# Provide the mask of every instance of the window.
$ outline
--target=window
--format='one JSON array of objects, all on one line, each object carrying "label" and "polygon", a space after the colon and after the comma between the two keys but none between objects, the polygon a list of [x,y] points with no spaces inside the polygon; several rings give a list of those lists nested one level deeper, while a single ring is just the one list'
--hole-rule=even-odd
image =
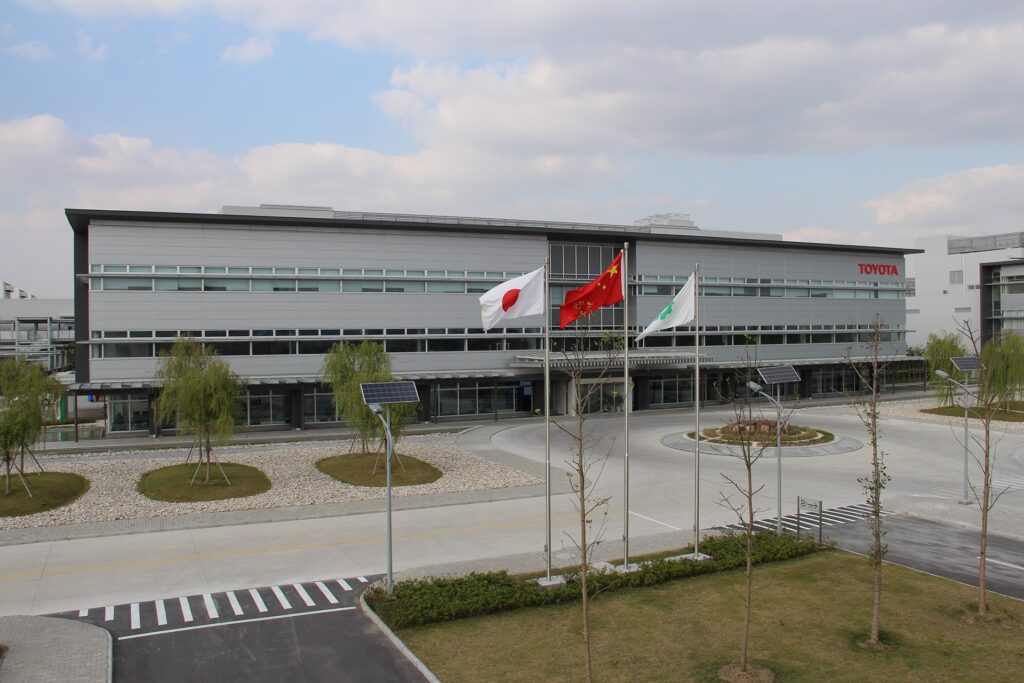
[{"label": "window", "polygon": [[333,292],[335,293],[340,291],[340,282],[335,280],[314,280],[298,280],[298,291],[303,292]]},{"label": "window", "polygon": [[239,279],[216,279],[208,278],[203,281],[203,287],[204,291],[249,291],[249,280]]},{"label": "window", "polygon": [[126,278],[103,278],[103,289],[109,291],[151,291],[153,288],[153,281],[148,278],[142,278],[128,277]]},{"label": "window", "polygon": [[347,280],[342,282],[342,292],[383,292],[383,280]]},{"label": "window", "polygon": [[963,270],[954,270],[949,272],[949,285],[958,285],[963,284],[964,280],[964,274]]}]

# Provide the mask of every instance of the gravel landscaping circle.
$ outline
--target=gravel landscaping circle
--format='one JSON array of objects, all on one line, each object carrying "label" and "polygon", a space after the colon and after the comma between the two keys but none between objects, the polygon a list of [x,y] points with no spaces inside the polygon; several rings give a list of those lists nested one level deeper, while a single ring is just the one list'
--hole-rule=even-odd
[{"label": "gravel landscaping circle", "polygon": [[[268,491],[251,497],[202,502],[174,503],[151,500],[138,493],[136,487],[139,478],[147,471],[186,460],[187,449],[163,450],[157,457],[152,450],[83,455],[54,462],[42,461],[47,471],[73,472],[91,481],[91,489],[74,503],[56,510],[20,517],[0,519],[0,529],[8,529],[243,510],[350,502],[385,498],[387,489],[376,487],[357,487],[336,480],[318,470],[314,465],[318,459],[349,452],[350,441],[326,441],[215,448],[214,453],[222,462],[232,462],[260,468],[270,479],[273,487]],[[505,465],[486,460],[462,450],[451,434],[404,437],[399,443],[398,453],[411,455],[433,465],[445,474],[434,483],[394,488],[393,495],[399,497],[505,488],[540,484],[541,480]]]}]

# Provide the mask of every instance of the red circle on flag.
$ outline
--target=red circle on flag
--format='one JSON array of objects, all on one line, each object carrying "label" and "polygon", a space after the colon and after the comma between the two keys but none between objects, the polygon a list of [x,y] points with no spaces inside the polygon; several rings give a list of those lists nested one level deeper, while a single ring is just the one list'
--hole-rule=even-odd
[{"label": "red circle on flag", "polygon": [[510,289],[502,296],[502,309],[507,312],[517,301],[521,290],[519,289]]}]

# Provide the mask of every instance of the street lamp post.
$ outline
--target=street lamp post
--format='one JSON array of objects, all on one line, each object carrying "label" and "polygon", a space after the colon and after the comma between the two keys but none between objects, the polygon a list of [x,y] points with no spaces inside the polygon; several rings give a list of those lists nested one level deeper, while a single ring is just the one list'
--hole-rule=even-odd
[{"label": "street lamp post", "polygon": [[935,371],[935,374],[942,379],[955,385],[962,390],[962,401],[964,408],[964,437],[963,482],[962,499],[958,502],[962,505],[970,505],[971,501],[969,497],[969,477],[968,473],[969,453],[969,409],[968,396],[973,396],[969,389],[963,384],[954,379],[948,372],[939,369]]},{"label": "street lamp post", "polygon": [[752,381],[748,381],[747,386],[750,390],[764,397],[776,406],[777,414],[776,428],[777,462],[777,487],[778,491],[777,506],[777,534],[781,536],[783,532],[782,525],[782,471],[781,462],[782,458],[781,443],[781,424],[782,406],[781,402],[772,397],[764,391],[762,386]]}]

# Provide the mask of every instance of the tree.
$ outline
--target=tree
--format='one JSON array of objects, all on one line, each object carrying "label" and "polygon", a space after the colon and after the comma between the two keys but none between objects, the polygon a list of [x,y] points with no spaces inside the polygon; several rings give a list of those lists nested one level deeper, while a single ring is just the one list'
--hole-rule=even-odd
[{"label": "tree", "polygon": [[935,374],[938,369],[948,373],[957,381],[963,381],[960,371],[951,363],[951,358],[966,356],[967,351],[959,335],[954,333],[942,335],[929,334],[924,354],[929,368],[929,378],[941,405],[953,405],[955,389],[950,383],[943,380]]},{"label": "tree", "polygon": [[[571,439],[572,445],[568,465],[574,507],[578,516],[578,538],[569,537],[578,552],[582,615],[582,634],[584,655],[585,681],[593,681],[591,648],[590,609],[591,597],[589,582],[589,574],[595,549],[602,542],[610,497],[594,495],[608,455],[596,456],[593,452],[594,443],[587,437],[586,426],[592,399],[600,396],[609,370],[619,356],[622,348],[622,340],[607,334],[599,340],[587,336],[588,327],[577,323],[572,337],[564,339],[561,350],[564,367],[559,369],[567,375],[573,390],[571,405],[573,415],[553,423]],[[594,518],[601,519],[595,530]],[[587,374],[592,374],[585,383],[583,377]]]},{"label": "tree", "polygon": [[986,580],[987,544],[989,514],[1008,487],[996,492],[992,491],[992,474],[996,459],[992,431],[992,423],[998,410],[1021,391],[1020,384],[1014,384],[1011,377],[1018,377],[1019,368],[1011,365],[1018,361],[1015,354],[1020,352],[1015,341],[1007,342],[1009,335],[993,337],[983,345],[969,320],[960,323],[960,329],[974,353],[980,360],[981,370],[977,372],[977,384],[971,396],[975,404],[973,412],[983,428],[981,436],[971,435],[974,448],[972,456],[981,471],[981,487],[971,484],[971,490],[981,511],[978,565],[979,596],[978,607],[979,615],[988,612]]},{"label": "tree", "polygon": [[[764,453],[768,442],[758,440],[759,434],[753,427],[754,422],[751,390],[737,386],[736,395],[731,401],[738,440],[738,456],[743,468],[743,479],[738,481],[736,477],[722,474],[723,479],[732,489],[732,493],[722,492],[718,503],[734,512],[744,527],[746,537],[745,560],[744,613],[741,643],[740,673],[745,674],[750,666],[748,661],[753,590],[753,540],[755,515],[765,508],[755,508],[754,500],[756,495],[762,491],[764,484],[754,487],[753,469]],[[755,381],[755,369],[752,362],[745,370],[741,378],[744,384]],[[739,494],[741,502],[733,502],[733,496]]]},{"label": "tree", "polygon": [[879,636],[883,560],[888,548],[883,542],[885,532],[882,521],[882,494],[890,479],[885,466],[885,452],[879,448],[880,431],[879,426],[879,398],[881,377],[888,363],[881,355],[881,337],[882,323],[880,317],[876,315],[870,324],[866,342],[866,360],[857,364],[852,359],[848,362],[858,377],[862,386],[868,389],[867,396],[852,403],[868,433],[871,450],[870,472],[868,476],[857,479],[865,493],[867,504],[870,508],[869,523],[873,542],[867,555],[873,571],[873,591],[872,614],[869,639],[864,643],[866,647],[878,648],[882,646]]},{"label": "tree", "polygon": [[28,496],[32,495],[24,474],[25,453],[29,454],[42,472],[42,467],[30,450],[43,428],[47,415],[52,413],[53,407],[63,392],[63,386],[40,366],[19,356],[0,361],[0,454],[5,472],[5,492],[10,494],[10,478],[12,466],[16,470]]},{"label": "tree", "polygon": [[[329,353],[325,355],[321,371],[321,381],[332,386],[336,409],[343,416],[346,423],[357,431],[362,453],[369,453],[371,441],[375,443],[373,451],[380,452],[385,440],[385,435],[380,421],[364,403],[359,385],[364,383],[393,381],[390,357],[379,343],[364,340],[358,345],[341,342],[333,346]],[[396,404],[391,406],[390,423],[393,436],[396,442],[401,436],[405,422],[413,413],[416,407],[409,404]]]},{"label": "tree", "polygon": [[[193,483],[204,462],[206,466],[205,483],[210,484],[213,443],[228,441],[234,433],[238,405],[237,398],[243,389],[238,377],[231,370],[227,363],[212,349],[190,338],[177,341],[168,352],[160,357],[156,378],[162,389],[155,405],[157,420],[164,421],[176,418],[181,432],[194,434],[199,447],[199,463],[192,478]],[[218,460],[217,464],[226,483],[231,485]]]}]

